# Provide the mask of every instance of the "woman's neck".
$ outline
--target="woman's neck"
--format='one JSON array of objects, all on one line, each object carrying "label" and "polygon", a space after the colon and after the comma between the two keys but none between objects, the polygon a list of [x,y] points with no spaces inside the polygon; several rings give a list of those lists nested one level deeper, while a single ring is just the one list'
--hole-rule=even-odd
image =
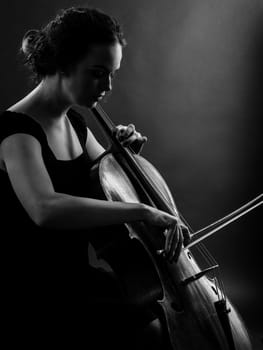
[{"label": "woman's neck", "polygon": [[59,77],[56,75],[49,77],[47,77],[40,82],[38,86],[33,89],[32,91],[21,100],[8,109],[11,110],[16,111],[28,114],[38,120],[48,124],[59,123],[65,116],[71,104],[65,97],[62,92]]},{"label": "woman's neck", "polygon": [[55,119],[59,119],[64,116],[71,105],[69,101],[65,97],[62,92],[59,79],[55,76],[49,77],[42,80],[38,86],[31,92],[29,96],[30,96],[32,104],[41,112],[42,111],[46,114],[48,114],[50,118]]}]

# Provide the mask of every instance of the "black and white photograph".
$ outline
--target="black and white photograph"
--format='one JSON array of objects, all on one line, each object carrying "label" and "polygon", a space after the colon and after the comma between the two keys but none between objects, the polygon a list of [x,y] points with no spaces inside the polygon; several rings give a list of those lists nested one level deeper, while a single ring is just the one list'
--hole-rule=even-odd
[{"label": "black and white photograph", "polygon": [[1,52],[0,57],[0,219],[2,263],[2,329],[4,348],[96,350],[263,350],[263,270],[262,254],[263,184],[262,160],[263,104],[263,0],[51,0],[2,0],[0,15]]}]

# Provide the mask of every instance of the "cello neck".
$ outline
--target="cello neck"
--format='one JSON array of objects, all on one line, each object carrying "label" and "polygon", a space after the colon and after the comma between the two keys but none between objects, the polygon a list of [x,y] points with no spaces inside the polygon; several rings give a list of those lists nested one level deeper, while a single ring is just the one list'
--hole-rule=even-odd
[{"label": "cello neck", "polygon": [[97,121],[101,127],[106,137],[110,139],[112,146],[112,151],[114,155],[118,161],[122,166],[128,175],[136,184],[150,203],[152,205],[163,211],[170,213],[171,215],[175,215],[174,211],[170,205],[153,183],[145,173],[136,160],[132,151],[129,147],[124,148],[118,140],[114,137],[113,133],[116,127],[109,117],[105,112],[99,104],[91,109]]}]

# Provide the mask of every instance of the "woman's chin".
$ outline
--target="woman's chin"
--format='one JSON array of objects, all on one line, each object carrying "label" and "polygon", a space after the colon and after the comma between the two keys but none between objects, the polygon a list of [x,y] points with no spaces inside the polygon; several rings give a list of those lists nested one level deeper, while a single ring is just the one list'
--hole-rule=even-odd
[{"label": "woman's chin", "polygon": [[96,99],[96,101],[92,100],[87,100],[85,101],[79,101],[79,103],[77,103],[78,105],[82,107],[91,108],[96,107],[96,106],[98,102]]},{"label": "woman's chin", "polygon": [[98,103],[98,101],[96,101],[92,103],[92,107],[90,108],[96,107],[96,106]]}]

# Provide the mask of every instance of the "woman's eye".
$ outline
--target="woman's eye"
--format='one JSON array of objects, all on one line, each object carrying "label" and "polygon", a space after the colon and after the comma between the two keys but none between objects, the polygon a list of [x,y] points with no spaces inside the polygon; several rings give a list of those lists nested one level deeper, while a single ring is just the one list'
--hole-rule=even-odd
[{"label": "woman's eye", "polygon": [[108,72],[104,70],[100,69],[89,69],[89,71],[94,78],[96,79],[100,79],[104,78],[109,77],[113,80],[116,75],[116,71],[114,72]]},{"label": "woman's eye", "polygon": [[107,74],[105,71],[101,70],[92,70],[92,74],[94,78],[102,78],[106,76]]}]

